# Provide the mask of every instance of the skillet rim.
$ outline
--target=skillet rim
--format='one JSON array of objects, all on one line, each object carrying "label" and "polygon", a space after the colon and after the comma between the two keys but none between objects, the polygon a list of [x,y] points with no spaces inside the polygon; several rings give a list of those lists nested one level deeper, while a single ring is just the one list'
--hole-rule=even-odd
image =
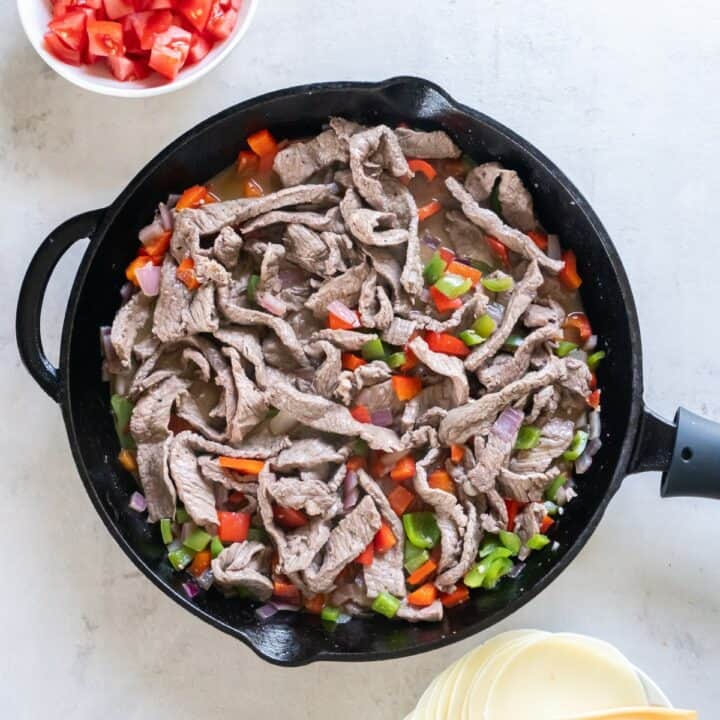
[{"label": "skillet rim", "polygon": [[[320,661],[349,662],[386,660],[410,656],[440,648],[482,632],[515,612],[540,593],[562,573],[581,551],[600,522],[610,501],[619,488],[626,474],[640,429],[640,418],[644,410],[641,337],[637,312],[629,282],[617,250],[600,220],[582,194],[557,166],[532,144],[498,121],[456,100],[436,83],[414,76],[396,76],[380,82],[346,81],[315,83],[295,86],[263,94],[238,103],[195,125],[160,151],[137,173],[106,210],[84,254],[73,283],[64,319],[59,359],[61,389],[59,399],[72,453],[86,492],[108,531],[135,566],[168,597],[202,620],[241,641],[263,660],[280,667],[297,667]],[[166,161],[168,156],[229,117],[265,102],[327,91],[370,91],[381,94],[398,85],[413,86],[439,94],[450,108],[493,130],[518,147],[535,163],[558,182],[569,199],[575,203],[593,230],[593,242],[600,242],[620,287],[629,330],[632,385],[627,429],[610,485],[582,531],[560,560],[531,587],[501,609],[453,633],[399,650],[368,650],[355,653],[326,650],[309,651],[306,655],[284,659],[263,652],[243,629],[232,626],[194,604],[179,591],[167,584],[133,549],[102,504],[81,451],[75,421],[71,411],[71,399],[67,369],[70,364],[70,350],[79,300],[90,268],[104,236],[117,217],[129,196],[141,187],[149,175]]]}]

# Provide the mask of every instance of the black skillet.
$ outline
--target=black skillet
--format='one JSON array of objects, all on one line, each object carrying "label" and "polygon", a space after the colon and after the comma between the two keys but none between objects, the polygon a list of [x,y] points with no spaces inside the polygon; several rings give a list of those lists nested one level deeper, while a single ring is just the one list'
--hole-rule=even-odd
[{"label": "black skillet", "polygon": [[[63,223],[44,240],[29,267],[21,289],[17,313],[17,341],[23,361],[38,384],[61,406],[74,458],[86,490],[108,530],[137,567],[171,598],[202,619],[243,641],[265,660],[282,665],[299,665],[318,660],[375,660],[409,655],[445,645],[480,631],[505,618],[545,588],[575,557],[600,521],[606,507],[627,474],[650,470],[663,470],[661,494],[720,497],[720,482],[712,463],[720,457],[720,426],[680,409],[672,425],[646,410],[643,401],[641,338],[631,288],[613,244],[589,204],[558,168],[526,141],[492,119],[453,100],[439,87],[422,79],[402,77],[379,83],[330,83],[291,88],[246,101],[196,126],[151,160],[109,207],[84,213]],[[248,134],[268,126],[278,138],[316,134],[329,115],[341,115],[368,123],[406,123],[424,129],[444,128],[475,161],[497,159],[519,172],[533,192],[541,223],[577,253],[584,305],[608,355],[598,374],[603,393],[603,446],[588,474],[579,481],[580,491],[553,533],[560,550],[535,553],[520,578],[504,580],[496,591],[474,594],[470,603],[449,611],[443,623],[411,625],[375,618],[354,620],[331,631],[312,615],[280,613],[264,624],[257,622],[252,606],[209,592],[190,602],[181,591],[181,579],[170,571],[157,528],[146,524],[127,504],[135,483],[114,461],[119,448],[110,415],[108,386],[101,381],[97,328],[110,323],[117,309],[124,268],[135,254],[137,232],[167,195],[210,177],[233,162]],[[78,270],[65,315],[59,369],[45,357],[40,336],[40,315],[46,284],[58,260],[79,238],[92,238]]]}]

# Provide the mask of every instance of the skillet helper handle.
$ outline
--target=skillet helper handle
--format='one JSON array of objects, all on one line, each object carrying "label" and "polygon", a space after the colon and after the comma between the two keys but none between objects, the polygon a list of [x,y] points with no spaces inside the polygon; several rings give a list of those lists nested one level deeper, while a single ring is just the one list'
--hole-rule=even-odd
[{"label": "skillet helper handle", "polygon": [[643,414],[638,443],[632,459],[630,472],[640,472],[648,470],[662,470],[661,493],[663,497],[687,496],[720,499],[720,424],[699,416],[681,407],[676,413],[673,423],[669,423],[646,409]]},{"label": "skillet helper handle", "polygon": [[105,211],[104,208],[83,213],[67,220],[50,233],[41,244],[31,261],[21,286],[16,315],[16,338],[21,359],[33,378],[50,397],[57,402],[61,401],[62,385],[60,371],[48,359],[43,348],[40,325],[42,304],[49,280],[54,269],[61,258],[76,241],[93,235]]}]

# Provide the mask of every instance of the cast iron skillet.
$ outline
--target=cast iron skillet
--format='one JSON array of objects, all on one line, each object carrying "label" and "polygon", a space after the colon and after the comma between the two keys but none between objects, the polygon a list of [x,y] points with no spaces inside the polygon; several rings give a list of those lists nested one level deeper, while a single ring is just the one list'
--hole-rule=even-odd
[{"label": "cast iron skillet", "polygon": [[[404,656],[440,647],[478,632],[510,615],[554,580],[585,544],[626,474],[649,470],[663,470],[662,495],[720,496],[720,484],[711,467],[720,447],[720,427],[680,409],[672,425],[645,410],[642,397],[641,339],[631,290],[617,252],[592,209],[563,173],[529,143],[490,118],[454,101],[439,87],[422,79],[402,77],[379,83],[330,83],[291,88],[246,101],[198,125],[166,148],[141,171],[109,207],[85,213],[67,221],[45,238],[30,265],[22,286],[17,313],[17,339],[22,359],[35,380],[62,408],[73,454],[86,490],[108,530],[137,567],[167,595],[199,617],[248,644],[261,658],[282,665],[300,665],[319,660],[370,660]],[[247,135],[266,126],[279,138],[316,134],[329,115],[342,115],[368,123],[405,123],[425,129],[443,128],[478,162],[497,159],[519,172],[532,190],[542,223],[577,253],[585,307],[608,355],[598,377],[603,388],[603,447],[556,530],[560,550],[535,553],[519,579],[503,581],[496,592],[473,595],[471,602],[448,612],[442,624],[409,625],[377,618],[357,619],[330,632],[312,615],[280,613],[264,624],[256,622],[252,607],[241,601],[228,601],[213,591],[189,602],[167,564],[158,531],[127,507],[134,480],[114,460],[119,449],[110,415],[108,386],[101,381],[97,328],[110,323],[117,309],[124,268],[136,252],[136,233],[166,195],[207,179],[234,161]],[[78,238],[92,238],[78,271],[65,315],[59,368],[53,367],[44,354],[40,336],[40,313],[47,281],[58,260]]]}]

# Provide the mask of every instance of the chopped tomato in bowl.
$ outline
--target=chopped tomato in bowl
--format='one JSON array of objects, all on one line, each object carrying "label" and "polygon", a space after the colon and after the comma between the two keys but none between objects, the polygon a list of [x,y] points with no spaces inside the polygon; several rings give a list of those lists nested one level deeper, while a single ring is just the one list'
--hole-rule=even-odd
[{"label": "chopped tomato in bowl", "polygon": [[80,87],[104,94],[131,97],[155,95],[173,91],[194,82],[223,60],[240,40],[252,20],[258,0],[18,0],[18,9],[26,34],[41,57],[61,75]]}]

